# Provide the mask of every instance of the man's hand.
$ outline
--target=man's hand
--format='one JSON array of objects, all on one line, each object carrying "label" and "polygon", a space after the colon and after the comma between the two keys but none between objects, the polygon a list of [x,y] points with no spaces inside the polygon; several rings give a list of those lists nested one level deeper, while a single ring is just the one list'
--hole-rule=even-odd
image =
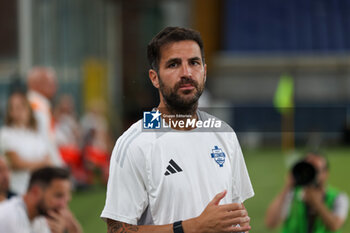
[{"label": "man's hand", "polygon": [[269,205],[266,212],[265,217],[265,224],[268,228],[273,229],[277,227],[285,220],[285,215],[284,217],[283,211],[286,202],[288,202],[287,198],[290,193],[293,189],[294,187],[295,181],[291,172],[289,172],[286,177],[285,179],[285,183],[282,189]]},{"label": "man's hand", "polygon": [[339,230],[344,223],[345,219],[343,219],[333,213],[325,204],[323,200],[324,193],[321,189],[313,187],[308,187],[304,188],[304,196],[303,200],[314,210],[321,219],[324,224],[325,224],[328,230],[333,231]]},{"label": "man's hand", "polygon": [[62,209],[57,212],[51,210],[48,213],[49,216],[46,218],[50,229],[52,233],[67,233],[65,232],[72,233],[81,233],[83,232],[81,227],[79,223],[71,212],[68,208],[63,208],[65,209]]},{"label": "man's hand", "polygon": [[48,213],[48,217],[46,217],[49,227],[52,233],[64,233],[66,227],[65,222],[64,216],[63,214],[63,210],[59,210],[58,212],[52,211],[54,210],[49,210]]},{"label": "man's hand", "polygon": [[[183,222],[183,226],[186,233],[188,232],[205,233],[211,233],[242,232],[249,231],[251,228],[249,224],[250,223],[250,219],[247,212],[242,204],[238,203],[219,205],[220,201],[226,196],[227,191],[217,194],[211,202],[207,206],[199,217],[192,219]],[[238,223],[241,226],[237,226]]]},{"label": "man's hand", "polygon": [[62,213],[64,217],[66,229],[68,233],[83,233],[82,228],[80,224],[73,214],[70,210],[69,208],[66,208],[62,210]]},{"label": "man's hand", "polygon": [[304,190],[304,195],[303,200],[312,207],[314,207],[314,208],[319,205],[323,203],[323,192],[321,189],[314,187],[305,187]]},{"label": "man's hand", "polygon": [[[249,221],[245,223],[240,224],[241,227],[249,226],[250,228],[250,218]],[[243,203],[242,204],[242,205],[245,211],[247,211]],[[248,217],[248,212],[247,215]]]}]

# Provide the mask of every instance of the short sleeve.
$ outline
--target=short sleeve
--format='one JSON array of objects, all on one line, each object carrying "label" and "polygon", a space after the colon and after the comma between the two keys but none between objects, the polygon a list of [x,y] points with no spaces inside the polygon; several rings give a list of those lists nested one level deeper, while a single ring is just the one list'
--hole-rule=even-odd
[{"label": "short sleeve", "polygon": [[333,208],[333,213],[339,217],[343,219],[346,219],[348,214],[349,202],[348,197],[345,193],[341,193],[336,197]]},{"label": "short sleeve", "polygon": [[292,203],[294,195],[294,189],[293,191],[289,191],[286,196],[283,200],[282,206],[282,210],[280,218],[283,220],[285,220],[290,212],[290,210]]},{"label": "short sleeve", "polygon": [[[107,193],[105,205],[100,218],[107,219],[107,218],[135,225],[136,225],[148,205],[148,197],[146,189],[146,173],[145,162],[141,155],[137,155],[137,160],[135,157],[136,150],[129,145],[127,145],[127,138],[121,137],[121,140],[118,140],[113,150],[110,163],[110,173],[107,188]],[[140,154],[140,151],[136,152]]]},{"label": "short sleeve", "polygon": [[233,166],[232,164],[233,172],[232,182],[233,184],[233,202],[243,202],[248,199],[254,196],[254,192],[252,186],[244,159],[242,151],[235,133],[233,133],[233,144],[234,148],[233,149],[234,153],[233,158]]}]

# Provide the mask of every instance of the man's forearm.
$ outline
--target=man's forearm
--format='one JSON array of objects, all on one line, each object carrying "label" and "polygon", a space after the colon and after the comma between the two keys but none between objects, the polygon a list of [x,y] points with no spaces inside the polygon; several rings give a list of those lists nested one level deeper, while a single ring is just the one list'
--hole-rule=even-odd
[{"label": "man's forearm", "polygon": [[285,200],[290,190],[287,186],[282,189],[282,190],[272,202],[268,208],[266,212],[265,219],[265,223],[268,228],[274,228],[278,226],[282,221],[282,211]]},{"label": "man's forearm", "polygon": [[[107,227],[108,233],[174,233],[173,228],[173,224],[159,225],[133,225],[109,219],[107,219]],[[242,227],[233,227],[218,231],[214,229],[208,229],[200,224],[197,218],[190,218],[192,219],[184,220],[182,223],[184,233],[199,233],[222,232],[247,232],[250,228],[249,223],[246,225],[247,222],[241,221]]]},{"label": "man's forearm", "polygon": [[342,226],[343,222],[340,218],[336,216],[322,203],[318,203],[314,205],[314,207],[318,213],[324,223],[329,230],[334,231],[338,230],[341,226]]},{"label": "man's forearm", "polygon": [[109,219],[107,219],[107,227],[108,233],[173,233],[172,226],[172,224],[162,225],[146,225],[138,226],[125,223]]},{"label": "man's forearm", "polygon": [[[108,233],[173,233],[173,224],[159,225],[142,225],[138,226],[125,223],[109,219],[107,219],[107,225]],[[200,233],[198,228],[197,230],[196,225],[195,219],[188,219],[190,220],[183,221],[183,227],[184,233]]]}]

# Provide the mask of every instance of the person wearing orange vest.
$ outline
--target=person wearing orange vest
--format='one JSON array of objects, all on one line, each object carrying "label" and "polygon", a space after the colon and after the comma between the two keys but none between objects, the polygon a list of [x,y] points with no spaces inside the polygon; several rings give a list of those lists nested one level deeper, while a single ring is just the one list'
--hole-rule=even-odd
[{"label": "person wearing orange vest", "polygon": [[347,217],[348,209],[348,199],[347,195],[330,186],[326,185],[329,174],[329,167],[327,159],[321,155],[316,153],[310,153],[306,156],[305,161],[313,166],[316,170],[316,179],[315,184],[304,186],[306,187],[294,186],[294,179],[290,174],[283,189],[271,203],[266,213],[265,220],[266,226],[271,229],[276,227],[283,223],[280,233],[339,233]]},{"label": "person wearing orange vest", "polygon": [[49,146],[50,155],[54,165],[58,166],[62,166],[64,163],[60,155],[55,141],[54,124],[54,120],[52,114],[51,104],[50,101],[56,93],[57,87],[56,79],[56,75],[53,69],[45,67],[34,67],[29,71],[27,79],[28,83],[28,98],[35,115],[36,119],[38,123],[38,128],[40,132],[47,141],[47,143]]}]

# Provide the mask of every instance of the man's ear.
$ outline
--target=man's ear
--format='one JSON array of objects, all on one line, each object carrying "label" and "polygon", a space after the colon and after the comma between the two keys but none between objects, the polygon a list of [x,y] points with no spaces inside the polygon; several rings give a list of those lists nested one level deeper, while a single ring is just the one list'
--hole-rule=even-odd
[{"label": "man's ear", "polygon": [[207,66],[208,65],[204,64],[204,84],[206,82],[207,74]]},{"label": "man's ear", "polygon": [[34,184],[30,189],[30,193],[32,193],[32,195],[40,199],[44,191],[42,187],[40,185]]},{"label": "man's ear", "polygon": [[151,69],[149,71],[149,77],[154,87],[158,89],[159,87],[158,73],[155,70]]}]

